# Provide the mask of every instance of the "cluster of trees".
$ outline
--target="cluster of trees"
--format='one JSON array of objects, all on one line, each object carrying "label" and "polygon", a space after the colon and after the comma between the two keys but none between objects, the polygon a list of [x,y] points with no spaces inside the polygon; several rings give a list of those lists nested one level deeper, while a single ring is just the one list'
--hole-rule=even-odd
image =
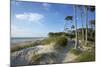
[{"label": "cluster of trees", "polygon": [[[77,20],[78,22],[78,17],[81,21],[81,44],[83,45],[87,45],[88,37],[88,35],[89,31],[88,31],[91,27],[92,32],[90,33],[94,32],[95,34],[95,15],[94,15],[94,19],[90,20],[89,19],[89,12],[93,14],[95,14],[94,11],[95,13],[95,6],[91,6],[81,5],[73,5],[73,15],[71,16],[66,16],[65,18],[66,22],[64,27],[64,31],[67,31],[68,29],[67,25],[66,27],[67,23],[67,22],[71,22],[72,26],[71,25],[71,30],[73,30],[74,28],[75,32],[75,38],[76,36],[75,41],[75,50],[77,48],[78,44],[78,39],[79,41],[78,36],[78,25],[76,24],[78,24]],[[91,36],[93,36],[92,33]],[[77,14],[78,12],[78,16]],[[85,24],[85,25],[84,26],[84,24]],[[90,25],[90,26],[89,27],[89,25]]]},{"label": "cluster of trees", "polygon": [[70,33],[62,32],[54,32],[56,33],[52,32],[49,32],[48,36],[51,37],[56,37],[63,36],[71,38],[75,38],[75,35]]},{"label": "cluster of trees", "polygon": [[52,32],[49,32],[48,36],[51,37],[61,36],[65,35],[66,36],[68,35],[64,32],[54,32],[56,33]]}]

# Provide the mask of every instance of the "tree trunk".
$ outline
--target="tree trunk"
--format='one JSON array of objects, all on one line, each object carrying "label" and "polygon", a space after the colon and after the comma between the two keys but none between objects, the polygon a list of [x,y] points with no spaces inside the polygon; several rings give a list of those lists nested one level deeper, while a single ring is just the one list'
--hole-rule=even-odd
[{"label": "tree trunk", "polygon": [[93,35],[92,34],[93,30],[93,27],[91,23],[90,22],[91,28],[91,34],[90,32],[92,38]]},{"label": "tree trunk", "polygon": [[73,6],[74,12],[74,17],[75,29],[76,30],[75,33],[76,38],[75,41],[75,47],[73,48],[77,49],[78,43],[78,38],[77,27],[76,14],[76,6]]},{"label": "tree trunk", "polygon": [[81,9],[81,14],[82,26],[82,44],[80,45],[84,45],[84,29],[83,20],[82,11],[82,7]]},{"label": "tree trunk", "polygon": [[85,45],[87,45],[88,35],[88,7],[85,7],[86,17],[86,34],[85,41]]}]

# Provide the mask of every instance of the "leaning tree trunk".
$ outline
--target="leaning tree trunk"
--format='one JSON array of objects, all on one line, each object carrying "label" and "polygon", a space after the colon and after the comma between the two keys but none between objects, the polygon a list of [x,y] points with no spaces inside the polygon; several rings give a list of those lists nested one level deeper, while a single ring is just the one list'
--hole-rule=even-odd
[{"label": "leaning tree trunk", "polygon": [[78,45],[78,38],[77,27],[76,14],[76,6],[73,6],[74,12],[74,17],[75,29],[76,30],[75,33],[76,38],[75,41],[75,47],[74,48],[76,49]]},{"label": "leaning tree trunk", "polygon": [[85,39],[85,45],[87,45],[88,35],[88,7],[85,7],[86,17],[86,32],[85,36],[86,34]]}]

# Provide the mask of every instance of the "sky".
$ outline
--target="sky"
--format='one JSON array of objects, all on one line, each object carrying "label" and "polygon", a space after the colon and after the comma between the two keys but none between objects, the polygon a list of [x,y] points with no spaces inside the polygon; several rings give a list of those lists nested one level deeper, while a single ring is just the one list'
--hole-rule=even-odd
[{"label": "sky", "polygon": [[[66,21],[64,20],[66,16],[73,16],[73,5],[69,4],[70,5],[66,4],[58,4],[50,3],[34,2],[23,2],[12,0],[11,1],[11,37],[47,37],[48,33],[51,32],[63,32],[64,28],[64,25]],[[77,20],[78,28],[82,27],[81,26],[81,21],[79,17],[77,17],[78,22]],[[94,19],[94,14],[90,12],[89,13],[89,19]],[[71,24],[67,21],[68,23],[67,25],[70,29]],[[78,12],[77,14],[79,16],[80,16]]]}]

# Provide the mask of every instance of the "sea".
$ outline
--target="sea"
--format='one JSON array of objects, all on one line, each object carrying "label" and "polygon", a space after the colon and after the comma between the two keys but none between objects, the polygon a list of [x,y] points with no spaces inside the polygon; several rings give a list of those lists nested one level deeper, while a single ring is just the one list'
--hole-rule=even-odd
[{"label": "sea", "polygon": [[19,43],[23,42],[30,41],[42,40],[46,38],[47,37],[11,37],[10,41],[12,42],[10,43]]}]

